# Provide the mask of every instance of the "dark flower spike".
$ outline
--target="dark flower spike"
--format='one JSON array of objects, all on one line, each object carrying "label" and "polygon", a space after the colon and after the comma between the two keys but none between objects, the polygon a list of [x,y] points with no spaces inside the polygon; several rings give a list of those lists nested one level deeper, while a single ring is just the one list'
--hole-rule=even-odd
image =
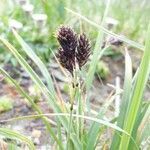
[{"label": "dark flower spike", "polygon": [[61,48],[59,48],[58,57],[60,62],[62,66],[68,70],[71,74],[73,74],[73,70],[75,67],[75,53],[77,45],[77,35],[71,28],[63,26],[61,26],[58,31],[57,35],[57,39],[60,44]]},{"label": "dark flower spike", "polygon": [[64,50],[65,51],[66,51],[70,54],[75,53],[75,50],[77,46],[77,34],[69,27],[61,26],[58,31],[57,35],[57,39],[59,42],[61,46]]},{"label": "dark flower spike", "polygon": [[80,35],[78,39],[77,36],[77,34],[69,27],[61,26],[58,30],[57,35],[57,39],[60,44],[61,48],[60,46],[57,56],[61,65],[65,68],[73,75],[73,72],[76,67],[76,63],[78,65],[80,69],[87,61],[90,54],[90,46],[89,41],[86,36],[85,34]]},{"label": "dark flower spike", "polygon": [[83,34],[79,36],[78,40],[78,44],[77,48],[76,57],[80,70],[82,66],[85,65],[85,64],[88,60],[90,53],[90,45],[89,41],[84,33]]},{"label": "dark flower spike", "polygon": [[62,67],[66,68],[73,76],[73,70],[75,66],[75,57],[71,58],[72,57],[67,57],[69,56],[65,54],[67,53],[63,50],[65,49],[59,48],[59,50],[57,56],[61,65],[62,65]]}]

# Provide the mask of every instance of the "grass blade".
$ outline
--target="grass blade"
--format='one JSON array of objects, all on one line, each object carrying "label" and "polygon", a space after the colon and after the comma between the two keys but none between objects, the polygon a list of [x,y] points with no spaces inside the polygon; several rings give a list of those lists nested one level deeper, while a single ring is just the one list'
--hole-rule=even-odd
[{"label": "grass blade", "polygon": [[[94,122],[93,122],[89,130],[88,135],[87,145],[87,149],[94,149],[96,142],[97,138],[99,135],[100,125],[98,123]],[[100,119],[104,117],[106,111],[112,102],[115,98],[115,96],[113,96],[108,100],[110,101],[105,100],[108,102],[103,106],[102,107],[102,108],[98,114],[97,117],[98,118]]]},{"label": "grass blade", "polygon": [[[14,79],[10,77],[10,76],[6,71],[1,68],[0,67],[0,72],[5,76],[11,81],[22,96],[26,98],[33,107],[35,111],[37,111],[38,114],[42,114],[42,112],[40,108],[36,105],[32,99],[19,85]],[[50,134],[54,139],[60,147],[62,149],[63,149],[62,145],[63,145],[60,140],[59,141],[55,134],[51,126],[47,120],[47,119],[46,117],[42,117],[43,121],[44,122],[46,126],[48,131]]]},{"label": "grass blade", "polygon": [[[123,128],[124,124],[124,119],[126,115],[128,106],[129,106],[130,95],[132,86],[132,64],[131,59],[129,55],[127,50],[126,49],[125,60],[125,76],[123,92],[122,101],[121,100],[120,110],[121,110],[117,119],[117,125],[122,128]],[[114,149],[114,150],[118,148],[120,141],[120,134],[116,131],[113,138],[112,142],[111,147],[112,150]]]},{"label": "grass blade", "polygon": [[[150,113],[148,113],[148,109],[150,105],[147,103],[145,103],[141,105],[139,111],[138,115],[136,119],[136,121],[134,125],[134,127],[132,133],[132,137],[135,139],[139,138],[138,137],[138,128],[141,127],[139,126],[143,124],[142,122],[144,122],[144,127],[145,125],[146,127],[146,123],[150,121],[149,120],[147,116],[146,117],[147,113],[149,116]],[[134,149],[134,144],[131,140],[130,142],[128,150],[129,149]],[[138,141],[137,141],[139,146],[140,146],[140,142]],[[149,131],[148,129],[147,133]],[[142,134],[142,131],[141,132]]]},{"label": "grass blade", "polygon": [[[92,117],[80,115],[72,114],[73,117],[82,118],[86,120],[93,121],[108,127],[114,129],[127,135],[128,137],[129,135],[127,132],[116,125],[110,122],[100,119],[96,118],[92,116]],[[49,113],[47,114],[34,115],[24,116],[18,117],[6,120],[5,121],[5,122],[19,120],[37,117],[44,116],[58,116],[62,117],[67,116],[65,117],[70,117],[70,114],[68,113]]]},{"label": "grass blade", "polygon": [[33,145],[32,140],[31,142],[28,138],[21,134],[6,128],[0,128],[0,135],[2,135],[6,137],[14,139],[14,138],[18,140],[20,140],[28,145],[29,149],[31,150],[35,150],[34,143]]},{"label": "grass blade", "polygon": [[[95,69],[96,71],[96,66],[100,58],[99,57],[100,55],[101,57],[104,51],[101,50],[101,48],[103,40],[103,33],[101,28],[99,28],[99,31],[96,42],[93,53],[92,60],[91,60],[89,68],[86,79],[86,86],[87,90],[89,90],[93,81],[94,77]],[[108,0],[108,1],[104,14],[103,19],[101,25],[103,26],[105,22],[105,17],[106,19],[110,3],[110,0]]]},{"label": "grass blade", "polygon": [[28,46],[26,42],[25,44],[25,42],[19,35],[15,30],[12,30],[14,35],[18,41],[20,45],[21,45],[23,49],[26,53],[35,63],[39,68],[41,72],[46,80],[48,87],[51,92],[51,93],[55,93],[55,92],[52,79],[47,69],[44,64],[40,59],[35,53],[29,46],[29,44]]},{"label": "grass blade", "polygon": [[29,65],[24,59],[12,45],[6,40],[2,38],[0,38],[0,42],[1,40],[2,42],[10,51],[16,58],[18,61],[28,73],[33,81],[36,83],[34,84],[38,84],[37,85],[47,99],[50,104],[51,105],[52,105],[55,110],[58,109],[59,109],[57,105],[56,107],[55,98],[52,93],[50,93],[46,86],[44,84],[38,76]]},{"label": "grass blade", "polygon": [[[86,82],[86,86],[87,90],[89,90],[91,86],[93,81],[96,68],[96,66],[100,58],[103,54],[104,51],[102,49],[101,52],[99,52],[101,48],[103,40],[103,34],[102,29],[99,29],[99,31],[95,46],[92,59],[90,65],[87,75]],[[85,149],[90,150],[94,149],[95,144],[97,137],[98,132],[99,130],[99,126],[98,124],[94,122],[91,127],[88,133],[88,137],[89,137],[87,141],[87,148]],[[110,4],[110,0],[108,0],[107,3],[104,14],[103,19],[101,25],[102,27],[105,23],[105,20],[107,16],[109,9]],[[98,118],[102,117],[101,116],[99,112]]]},{"label": "grass blade", "polygon": [[111,36],[113,36],[118,39],[130,45],[131,46],[132,46],[138,49],[143,51],[144,50],[144,46],[136,42],[126,38],[126,37],[118,35],[108,30],[102,26],[97,24],[97,23],[94,22],[90,20],[84,16],[83,16],[80,14],[76,12],[75,12],[72,10],[68,8],[65,8],[67,11],[78,17],[91,25],[97,28],[98,29],[100,29],[105,33]]},{"label": "grass blade", "polygon": [[[124,130],[128,132],[131,136],[136,119],[137,115],[138,115],[138,111],[141,104],[143,93],[147,83],[150,71],[150,41],[149,43],[150,35],[150,26],[149,24],[146,40],[144,53],[140,66],[137,77],[135,88],[133,90],[133,94],[131,98],[130,109],[129,107],[128,114],[125,121],[127,123],[124,126]],[[122,135],[120,146],[120,150],[123,150],[121,149],[127,150],[129,145],[130,139],[129,137],[124,134]]]},{"label": "grass blade", "polygon": [[[61,113],[62,111],[61,106],[58,105],[57,100],[53,94],[53,93],[50,92],[44,84],[39,77],[33,70],[25,60],[18,52],[8,41],[1,37],[0,36],[0,41],[5,45],[16,58],[18,61],[30,76],[31,78],[37,86],[42,92],[45,97],[48,101],[50,106],[53,108],[54,112],[56,112]],[[67,118],[63,117],[65,118],[59,118],[63,126],[68,133],[68,122]],[[73,141],[78,141],[77,136],[75,140],[73,136],[72,135],[71,137]],[[77,143],[79,142],[75,142]]]},{"label": "grass blade", "polygon": [[147,138],[147,143],[148,145],[148,141],[150,133],[150,103],[146,104],[145,104],[143,112],[144,116],[143,114],[142,118],[143,116],[142,121],[139,128],[138,135],[139,135],[137,139],[138,143],[142,143],[143,140],[144,142]]}]

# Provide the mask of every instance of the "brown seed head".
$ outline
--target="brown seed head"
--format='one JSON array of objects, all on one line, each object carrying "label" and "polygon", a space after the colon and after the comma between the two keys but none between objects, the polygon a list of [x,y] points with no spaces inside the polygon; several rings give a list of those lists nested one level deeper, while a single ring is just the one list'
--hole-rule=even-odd
[{"label": "brown seed head", "polygon": [[68,70],[72,75],[73,71],[73,70],[75,66],[75,53],[77,45],[77,35],[71,28],[63,26],[61,26],[58,31],[57,35],[57,39],[60,44],[61,48],[59,48],[59,50],[58,55],[57,55],[62,66]]},{"label": "brown seed head", "polygon": [[61,65],[65,68],[72,74],[73,74],[73,70],[75,67],[75,56],[74,58],[72,54],[72,57],[70,54],[70,56],[65,52],[63,48],[59,48],[59,50],[57,56]]},{"label": "brown seed head", "polygon": [[57,35],[57,39],[59,42],[61,46],[64,50],[65,51],[69,53],[70,54],[75,53],[75,50],[77,46],[77,34],[69,27],[61,26],[58,31]]},{"label": "brown seed head", "polygon": [[90,54],[90,46],[89,41],[86,36],[85,34],[80,35],[78,39],[77,36],[77,34],[70,28],[69,27],[61,26],[58,31],[57,34],[57,39],[61,47],[59,49],[57,56],[62,66],[68,70],[72,75],[74,70],[76,66],[75,63],[78,63],[79,67],[81,68],[87,61]]},{"label": "brown seed head", "polygon": [[89,57],[90,53],[90,45],[89,41],[86,36],[87,35],[84,34],[80,35],[78,39],[78,43],[76,55],[77,60],[80,68],[86,63]]}]

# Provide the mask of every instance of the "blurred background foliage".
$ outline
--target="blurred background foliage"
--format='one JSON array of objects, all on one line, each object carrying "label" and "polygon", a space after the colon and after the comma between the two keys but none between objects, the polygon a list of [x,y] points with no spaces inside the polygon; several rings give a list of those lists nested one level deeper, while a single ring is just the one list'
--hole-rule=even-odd
[{"label": "blurred background foliage", "polygon": [[[87,33],[93,42],[95,42],[97,34],[97,30],[86,23],[73,16],[65,10],[65,7],[69,8],[87,17],[96,23],[100,24],[104,12],[106,0],[53,0],[1,0],[0,3],[0,34],[6,38],[12,43],[15,44],[16,48],[20,48],[17,42],[14,38],[11,32],[11,27],[10,23],[12,19],[18,22],[22,25],[18,30],[19,33],[28,44],[34,49],[37,54],[45,63],[49,62],[51,55],[51,49],[55,51],[57,44],[55,37],[55,33],[58,27],[62,24],[66,24],[74,27],[78,32],[82,32],[82,30]],[[110,29],[111,31],[128,37],[129,39],[134,40],[142,44],[143,44],[148,22],[150,18],[149,14],[150,12],[150,8],[149,1],[143,0],[144,1],[136,0],[125,0],[127,1],[119,0],[111,0],[111,6],[109,12],[108,21],[107,26],[110,22],[111,23],[117,24]],[[4,47],[0,43],[0,62],[6,63],[10,61],[13,65],[17,65],[16,61],[6,52]],[[45,14],[46,16],[45,22],[41,25],[42,24],[38,25],[38,21],[32,16],[35,14]],[[33,9],[28,13],[23,7],[25,1],[26,5],[32,5]],[[109,29],[109,26],[105,27]]]}]

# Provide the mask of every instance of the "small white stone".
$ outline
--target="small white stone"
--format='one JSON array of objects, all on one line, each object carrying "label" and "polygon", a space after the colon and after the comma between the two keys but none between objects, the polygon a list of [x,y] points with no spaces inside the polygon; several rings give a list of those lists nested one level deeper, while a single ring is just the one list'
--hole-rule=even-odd
[{"label": "small white stone", "polygon": [[35,138],[40,138],[41,134],[41,131],[39,130],[33,129],[32,133],[31,134],[32,137]]},{"label": "small white stone", "polygon": [[39,145],[40,144],[40,140],[37,138],[36,137],[33,141],[35,145]]}]

